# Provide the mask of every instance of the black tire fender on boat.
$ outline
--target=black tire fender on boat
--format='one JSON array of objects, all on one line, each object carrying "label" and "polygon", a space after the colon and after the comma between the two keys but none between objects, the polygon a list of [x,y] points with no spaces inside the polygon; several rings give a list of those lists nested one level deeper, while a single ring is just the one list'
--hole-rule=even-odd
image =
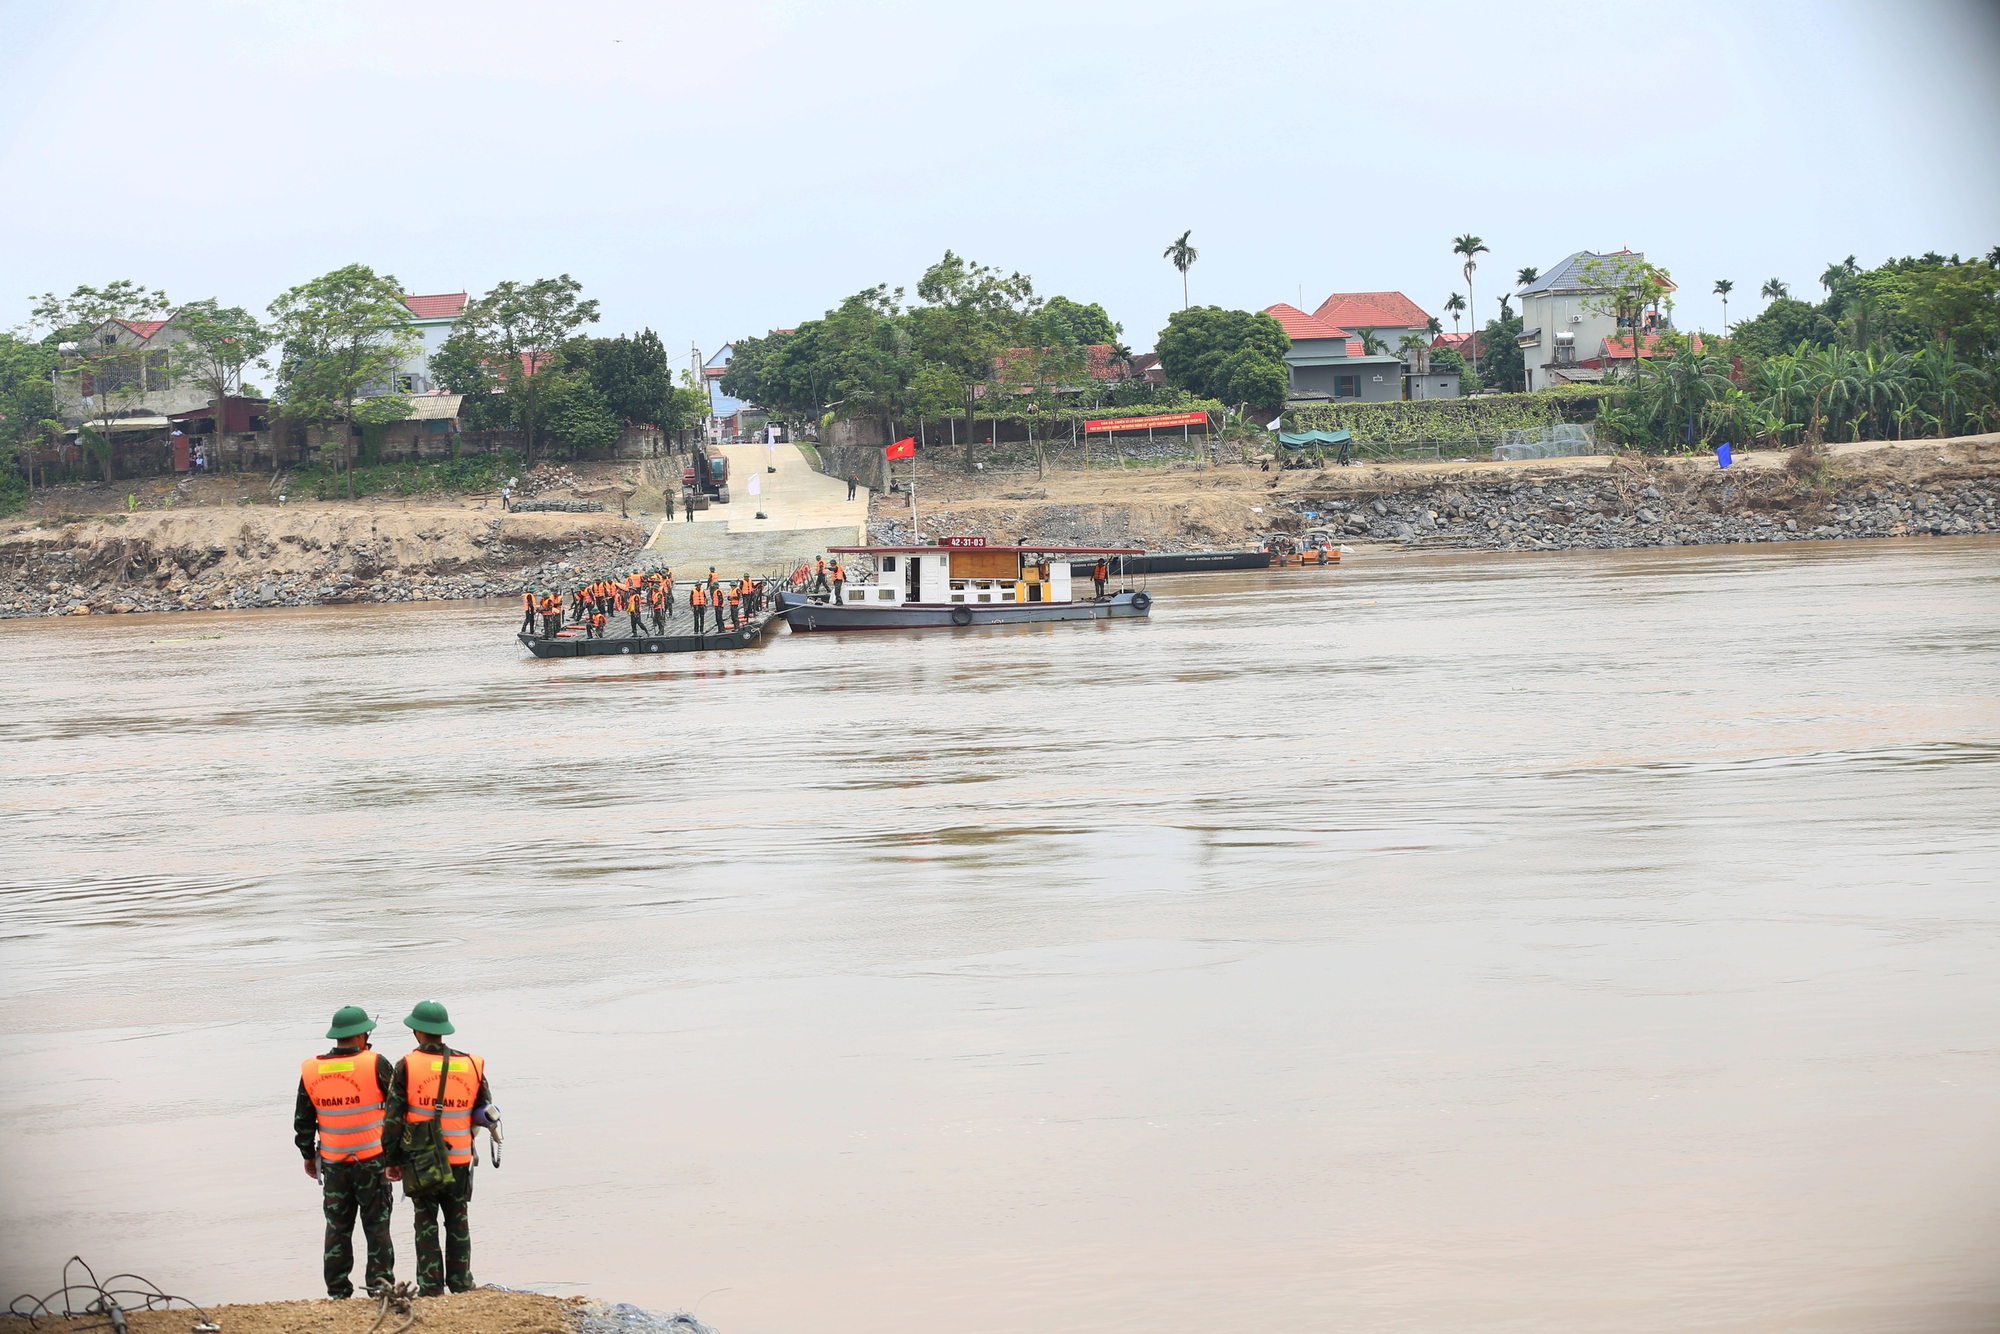
[{"label": "black tire fender on boat", "polygon": [[971,624],[973,616],[969,607],[961,605],[953,608],[950,614],[950,619],[955,626],[965,627]]},{"label": "black tire fender on boat", "polygon": [[1142,590],[1133,594],[1131,605],[1137,610],[1143,612],[1148,610],[1152,602],[1149,592]]}]

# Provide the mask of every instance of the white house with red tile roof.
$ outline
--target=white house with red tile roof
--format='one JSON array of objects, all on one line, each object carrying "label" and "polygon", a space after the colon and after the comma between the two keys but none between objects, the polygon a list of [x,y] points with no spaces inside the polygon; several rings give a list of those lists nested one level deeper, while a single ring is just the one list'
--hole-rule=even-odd
[{"label": "white house with red tile roof", "polygon": [[448,337],[457,320],[462,317],[468,293],[455,293],[403,296],[402,300],[411,313],[410,325],[422,343],[421,350],[401,365],[397,373],[398,387],[407,393],[431,393],[436,389],[429,374],[428,361],[430,355]]},{"label": "white house with red tile roof", "polygon": [[108,320],[93,329],[79,341],[93,346],[119,349],[111,359],[96,358],[97,376],[82,368],[73,354],[62,357],[53,387],[60,417],[71,427],[89,418],[102,427],[112,419],[131,423],[127,429],[165,430],[167,416],[210,404],[207,392],[171,370],[176,358],[174,348],[186,338],[171,316],[160,320]]},{"label": "white house with red tile roof", "polygon": [[1281,302],[1263,310],[1282,326],[1292,343],[1286,354],[1289,400],[1350,400],[1369,401],[1400,400],[1403,396],[1403,368],[1400,356],[1365,354],[1361,340],[1353,338],[1350,330]]}]

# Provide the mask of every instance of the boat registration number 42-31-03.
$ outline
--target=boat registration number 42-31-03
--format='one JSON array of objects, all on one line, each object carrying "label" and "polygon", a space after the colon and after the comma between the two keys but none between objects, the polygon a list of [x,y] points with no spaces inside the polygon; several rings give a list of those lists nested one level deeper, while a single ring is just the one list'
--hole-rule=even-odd
[{"label": "boat registration number 42-31-03", "polygon": [[987,547],[987,539],[982,536],[958,536],[940,538],[940,545],[946,548],[961,549],[979,549]]}]

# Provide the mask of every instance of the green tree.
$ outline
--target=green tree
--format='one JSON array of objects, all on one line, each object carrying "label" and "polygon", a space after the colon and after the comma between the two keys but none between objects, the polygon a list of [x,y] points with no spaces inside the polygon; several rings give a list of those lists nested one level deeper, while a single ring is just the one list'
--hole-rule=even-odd
[{"label": "green tree", "polygon": [[445,391],[463,396],[459,412],[459,419],[468,430],[515,429],[517,425],[513,401],[499,393],[499,381],[487,363],[484,350],[474,338],[465,337],[454,331],[427,358],[432,379]]},{"label": "green tree", "polygon": [[1523,328],[1523,320],[1507,307],[1503,299],[1501,318],[1488,321],[1480,341],[1485,353],[1480,374],[1483,384],[1495,386],[1509,392],[1525,392],[1525,360],[1517,339]]},{"label": "green tree", "polygon": [[1168,259],[1182,276],[1184,288],[1184,310],[1189,306],[1187,273],[1199,256],[1199,252],[1189,244],[1191,229],[1186,231],[1166,248],[1161,257]]},{"label": "green tree", "polygon": [[1772,300],[1758,316],[1738,324],[1731,334],[1733,347],[1753,357],[1767,357],[1780,355],[1795,349],[1802,343],[1815,347],[1829,345],[1837,336],[1837,331],[1818,309],[1804,302],[1780,296]]},{"label": "green tree", "polygon": [[1054,346],[1068,344],[1118,346],[1123,327],[1113,322],[1102,306],[1096,303],[1081,304],[1059,295],[1050,299],[1026,321],[1030,346]]},{"label": "green tree", "polygon": [[1453,321],[1455,340],[1460,332],[1460,320],[1467,307],[1464,295],[1452,292],[1444,303],[1444,308]]},{"label": "green tree", "polygon": [[1524,288],[1533,283],[1539,276],[1539,269],[1533,266],[1521,267],[1517,272],[1517,288]]},{"label": "green tree", "polygon": [[649,328],[636,335],[611,338],[574,338],[564,347],[564,361],[585,371],[613,418],[631,426],[662,425],[674,389],[673,378],[663,344],[656,333]]},{"label": "green tree", "polygon": [[283,344],[278,393],[287,419],[308,425],[341,424],[341,458],[350,501],[353,497],[352,456],[354,428],[389,423],[407,416],[407,399],[391,391],[363,399],[366,388],[392,389],[395,370],[420,347],[396,278],[353,263],[287,290],[269,305],[274,334]]},{"label": "green tree", "polygon": [[33,480],[30,460],[44,443],[60,438],[60,423],[51,383],[58,364],[54,338],[36,341],[0,331],[0,514],[13,512],[24,503]]},{"label": "green tree", "polygon": [[[1004,275],[996,268],[969,262],[947,250],[943,258],[926,270],[916,289],[922,305],[910,310],[907,322],[915,358],[911,370],[924,363],[940,362],[956,372],[967,385],[991,379],[994,359],[1002,349],[1028,345],[1028,326],[1042,304],[1034,297],[1031,279],[1017,271]],[[969,391],[964,401],[964,466],[969,473],[975,466],[975,399]]]},{"label": "green tree", "polygon": [[1155,343],[1168,384],[1196,395],[1231,402],[1270,406],[1283,402],[1288,378],[1284,359],[1291,343],[1278,321],[1270,315],[1210,306],[1175,312]]},{"label": "green tree", "polygon": [[1760,289],[1760,297],[1768,302],[1789,297],[1789,285],[1780,279],[1774,277],[1765,280]]},{"label": "green tree", "polygon": [[109,436],[112,422],[140,400],[147,389],[144,355],[133,342],[122,341],[116,331],[103,327],[112,322],[129,323],[152,320],[167,313],[171,305],[163,290],[147,289],[125,278],[100,287],[78,286],[65,298],[46,292],[31,309],[32,324],[48,329],[58,342],[64,376],[74,372],[80,425],[91,424],[95,430],[79,430],[79,443],[86,453],[99,459],[106,482],[113,478],[113,459]]},{"label": "green tree", "polygon": [[1386,350],[1386,343],[1380,338],[1377,326],[1366,326],[1355,329],[1356,337],[1362,344],[1363,354],[1368,356],[1383,355]]},{"label": "green tree", "polygon": [[[1481,238],[1468,233],[1455,238],[1452,248],[1453,253],[1463,257],[1463,272],[1468,285],[1468,317],[1477,329],[1476,310],[1476,299],[1473,293],[1473,275],[1476,269],[1476,255],[1490,251]],[[1479,367],[1479,340],[1475,337],[1473,348],[1473,369],[1476,374]]]},{"label": "green tree", "polygon": [[544,381],[539,391],[542,418],[552,436],[577,452],[604,450],[615,446],[623,431],[624,421],[614,410],[585,367],[566,367],[545,369],[538,378]]},{"label": "green tree", "polygon": [[562,366],[562,348],[582,327],[599,319],[597,300],[580,300],[581,284],[567,274],[526,283],[504,281],[468,304],[453,330],[498,377],[506,394],[515,400],[523,426],[527,460],[534,461],[540,392],[537,377]]},{"label": "green tree", "polygon": [[218,443],[226,425],[226,399],[242,392],[244,367],[263,355],[270,345],[269,333],[255,316],[238,307],[220,308],[217,299],[210,298],[181,307],[172,322],[186,337],[175,349],[181,375],[208,392]]},{"label": "green tree", "polygon": [[1726,279],[1719,279],[1714,282],[1713,292],[1722,299],[1723,311],[1723,331],[1726,336],[1729,329],[1727,313],[1728,298],[1733,289],[1733,281]]}]

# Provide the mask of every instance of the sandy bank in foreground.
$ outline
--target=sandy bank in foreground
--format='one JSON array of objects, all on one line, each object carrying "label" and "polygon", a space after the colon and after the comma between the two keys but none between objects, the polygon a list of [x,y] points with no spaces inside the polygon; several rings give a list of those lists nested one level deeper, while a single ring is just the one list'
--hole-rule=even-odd
[{"label": "sandy bank in foreground", "polygon": [[[487,1286],[467,1293],[411,1300],[409,1316],[392,1309],[376,1334],[393,1334],[409,1322],[408,1334],[715,1334],[709,1327],[684,1314],[661,1314],[622,1304],[614,1305],[579,1296],[566,1299]],[[375,1301],[359,1298],[348,1300],[309,1300],[235,1304],[208,1308],[206,1313],[223,1334],[371,1334],[381,1309]],[[188,1334],[199,1315],[186,1308],[128,1313],[130,1334]]]}]

